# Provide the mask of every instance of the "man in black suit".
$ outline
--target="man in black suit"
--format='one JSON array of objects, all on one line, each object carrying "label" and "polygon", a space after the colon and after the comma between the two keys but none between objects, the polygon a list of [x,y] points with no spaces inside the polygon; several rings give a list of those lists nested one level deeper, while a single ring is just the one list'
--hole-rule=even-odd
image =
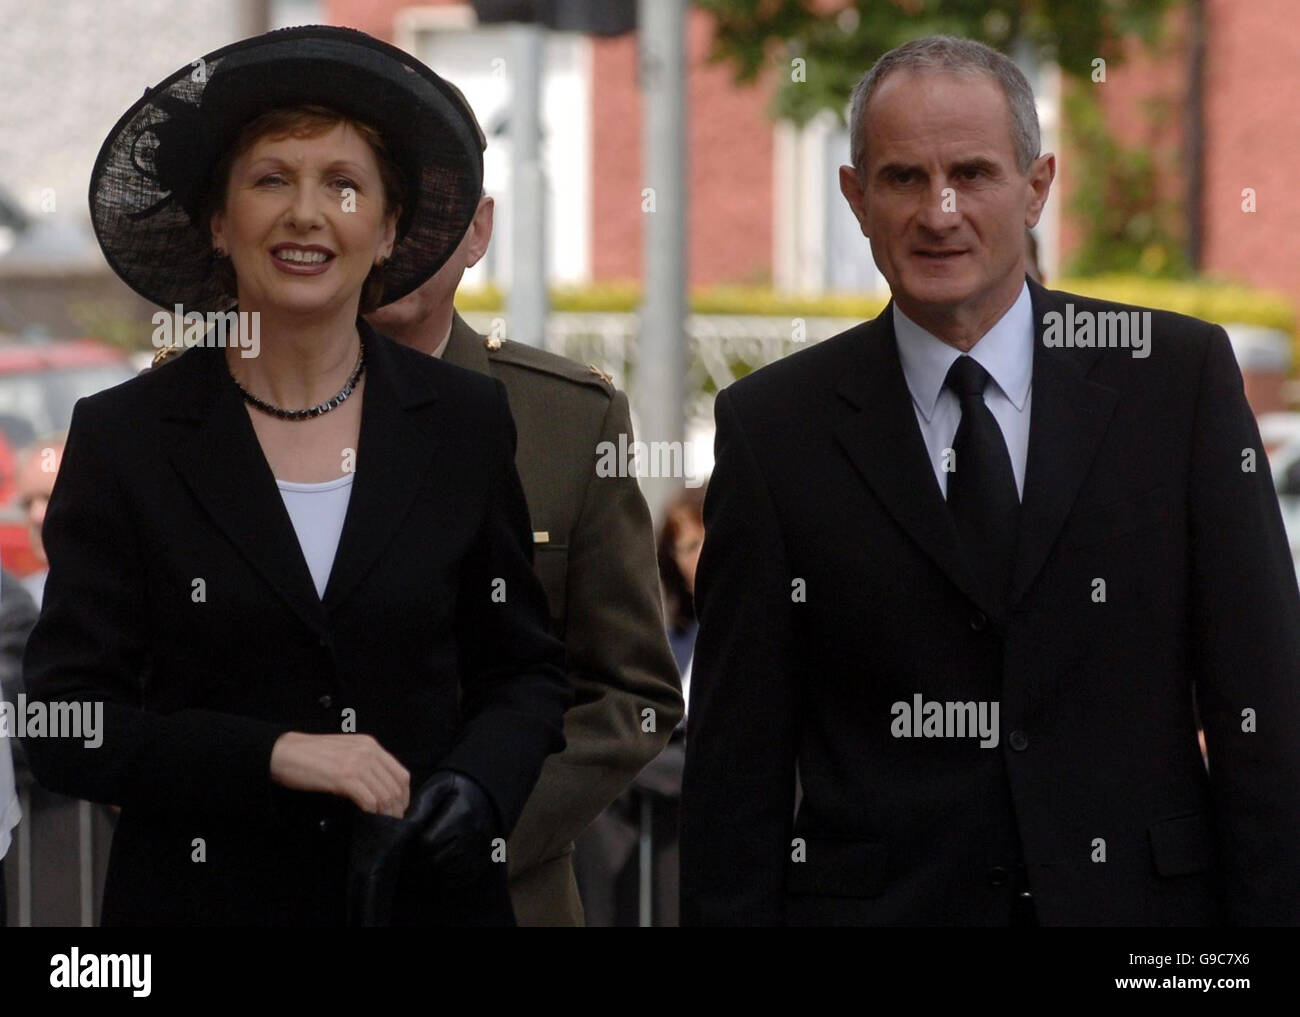
[{"label": "man in black suit", "polygon": [[[1025,279],[1023,230],[1037,223],[1055,171],[1054,156],[1041,155],[1033,96],[1016,66],[986,46],[931,37],[887,53],[854,91],[852,166],[841,168],[841,185],[894,297],[881,316],[742,379],[718,395],[716,464],[706,505],[682,833],[683,920],[697,924],[1285,924],[1300,918],[1300,598],[1262,446],[1224,330],[1201,321],[1048,291]],[[1208,737],[1208,774],[1197,747],[1197,710]]]}]

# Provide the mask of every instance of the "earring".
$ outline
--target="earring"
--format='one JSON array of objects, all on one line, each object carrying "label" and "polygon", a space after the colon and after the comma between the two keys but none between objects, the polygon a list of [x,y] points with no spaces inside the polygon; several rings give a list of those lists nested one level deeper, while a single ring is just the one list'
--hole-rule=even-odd
[{"label": "earring", "polygon": [[222,247],[218,246],[213,249],[214,256],[219,259],[223,259],[227,257],[227,253]]}]

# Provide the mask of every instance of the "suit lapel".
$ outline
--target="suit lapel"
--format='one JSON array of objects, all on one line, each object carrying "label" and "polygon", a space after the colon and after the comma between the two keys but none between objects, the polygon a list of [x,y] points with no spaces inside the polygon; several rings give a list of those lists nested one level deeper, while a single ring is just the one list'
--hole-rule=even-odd
[{"label": "suit lapel", "polygon": [[230,381],[221,348],[196,347],[184,353],[175,367],[178,373],[165,416],[180,422],[186,433],[170,454],[172,463],[210,519],[261,576],[314,631],[322,632],[326,619],[290,519],[244,407],[244,401]]},{"label": "suit lapel", "polygon": [[1010,601],[1013,606],[1020,600],[1041,569],[1080,492],[1111,419],[1118,396],[1115,390],[1087,379],[1087,373],[1098,355],[1095,349],[1046,348],[1041,341],[1045,314],[1051,311],[1065,312],[1064,295],[1046,290],[1030,281],[1035,320],[1030,429],[1017,556]]},{"label": "suit lapel", "polygon": [[367,376],[357,457],[357,470],[337,553],[324,596],[324,607],[330,611],[341,603],[384,551],[413,502],[421,481],[444,437],[439,433],[431,406],[437,396],[434,387],[425,380],[425,375],[402,370],[398,358],[402,352],[393,341],[377,335],[361,320],[360,326],[367,345]]},{"label": "suit lapel", "polygon": [[229,380],[222,349],[196,347],[181,357],[164,417],[180,422],[185,432],[171,454],[172,462],[207,514],[257,572],[315,632],[326,632],[328,611],[340,604],[386,547],[411,503],[439,443],[429,406],[436,392],[422,377],[400,370],[396,345],[359,320],[366,347],[366,376],[356,471],[343,528],[323,601],[318,597],[294,528],[237,390]]},{"label": "suit lapel", "polygon": [[875,319],[862,327],[862,333],[851,346],[856,361],[840,374],[837,393],[846,406],[835,427],[836,437],[869,486],[895,519],[952,582],[987,613],[995,614],[995,607],[982,592],[960,548],[958,536],[925,447],[899,359],[893,328],[892,303]]}]

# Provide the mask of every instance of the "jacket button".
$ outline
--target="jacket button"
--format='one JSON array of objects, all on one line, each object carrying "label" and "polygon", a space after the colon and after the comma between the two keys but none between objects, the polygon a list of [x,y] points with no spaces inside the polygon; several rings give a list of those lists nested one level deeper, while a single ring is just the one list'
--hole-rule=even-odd
[{"label": "jacket button", "polygon": [[319,638],[319,646],[322,648],[328,648],[330,644],[329,640],[326,636],[322,635]]},{"label": "jacket button", "polygon": [[321,819],[318,823],[318,829],[321,834],[327,834],[331,828],[331,822],[327,819]]},{"label": "jacket button", "polygon": [[1019,752],[1023,751],[1028,747],[1029,741],[1026,733],[1020,730],[1015,730],[1010,733],[1009,740],[1010,747],[1015,751]]},{"label": "jacket button", "polygon": [[988,881],[991,886],[999,887],[1005,885],[1008,881],[1010,874],[1006,868],[999,866],[995,866],[988,871],[987,875]]},{"label": "jacket button", "polygon": [[321,696],[318,701],[320,706],[325,709],[330,709],[333,703],[332,696],[327,694]]},{"label": "jacket button", "polygon": [[977,611],[971,615],[969,622],[971,629],[978,632],[986,628],[988,620],[986,615],[983,612]]}]

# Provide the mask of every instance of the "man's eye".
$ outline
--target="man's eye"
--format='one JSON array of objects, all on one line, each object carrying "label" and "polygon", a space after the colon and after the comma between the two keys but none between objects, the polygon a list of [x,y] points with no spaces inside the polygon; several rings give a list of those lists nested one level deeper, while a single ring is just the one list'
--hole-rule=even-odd
[{"label": "man's eye", "polygon": [[983,170],[976,168],[969,168],[961,170],[962,177],[966,179],[975,179],[983,175]]},{"label": "man's eye", "polygon": [[894,181],[901,184],[905,184],[909,182],[913,179],[914,175],[911,171],[899,171],[894,174]]}]

